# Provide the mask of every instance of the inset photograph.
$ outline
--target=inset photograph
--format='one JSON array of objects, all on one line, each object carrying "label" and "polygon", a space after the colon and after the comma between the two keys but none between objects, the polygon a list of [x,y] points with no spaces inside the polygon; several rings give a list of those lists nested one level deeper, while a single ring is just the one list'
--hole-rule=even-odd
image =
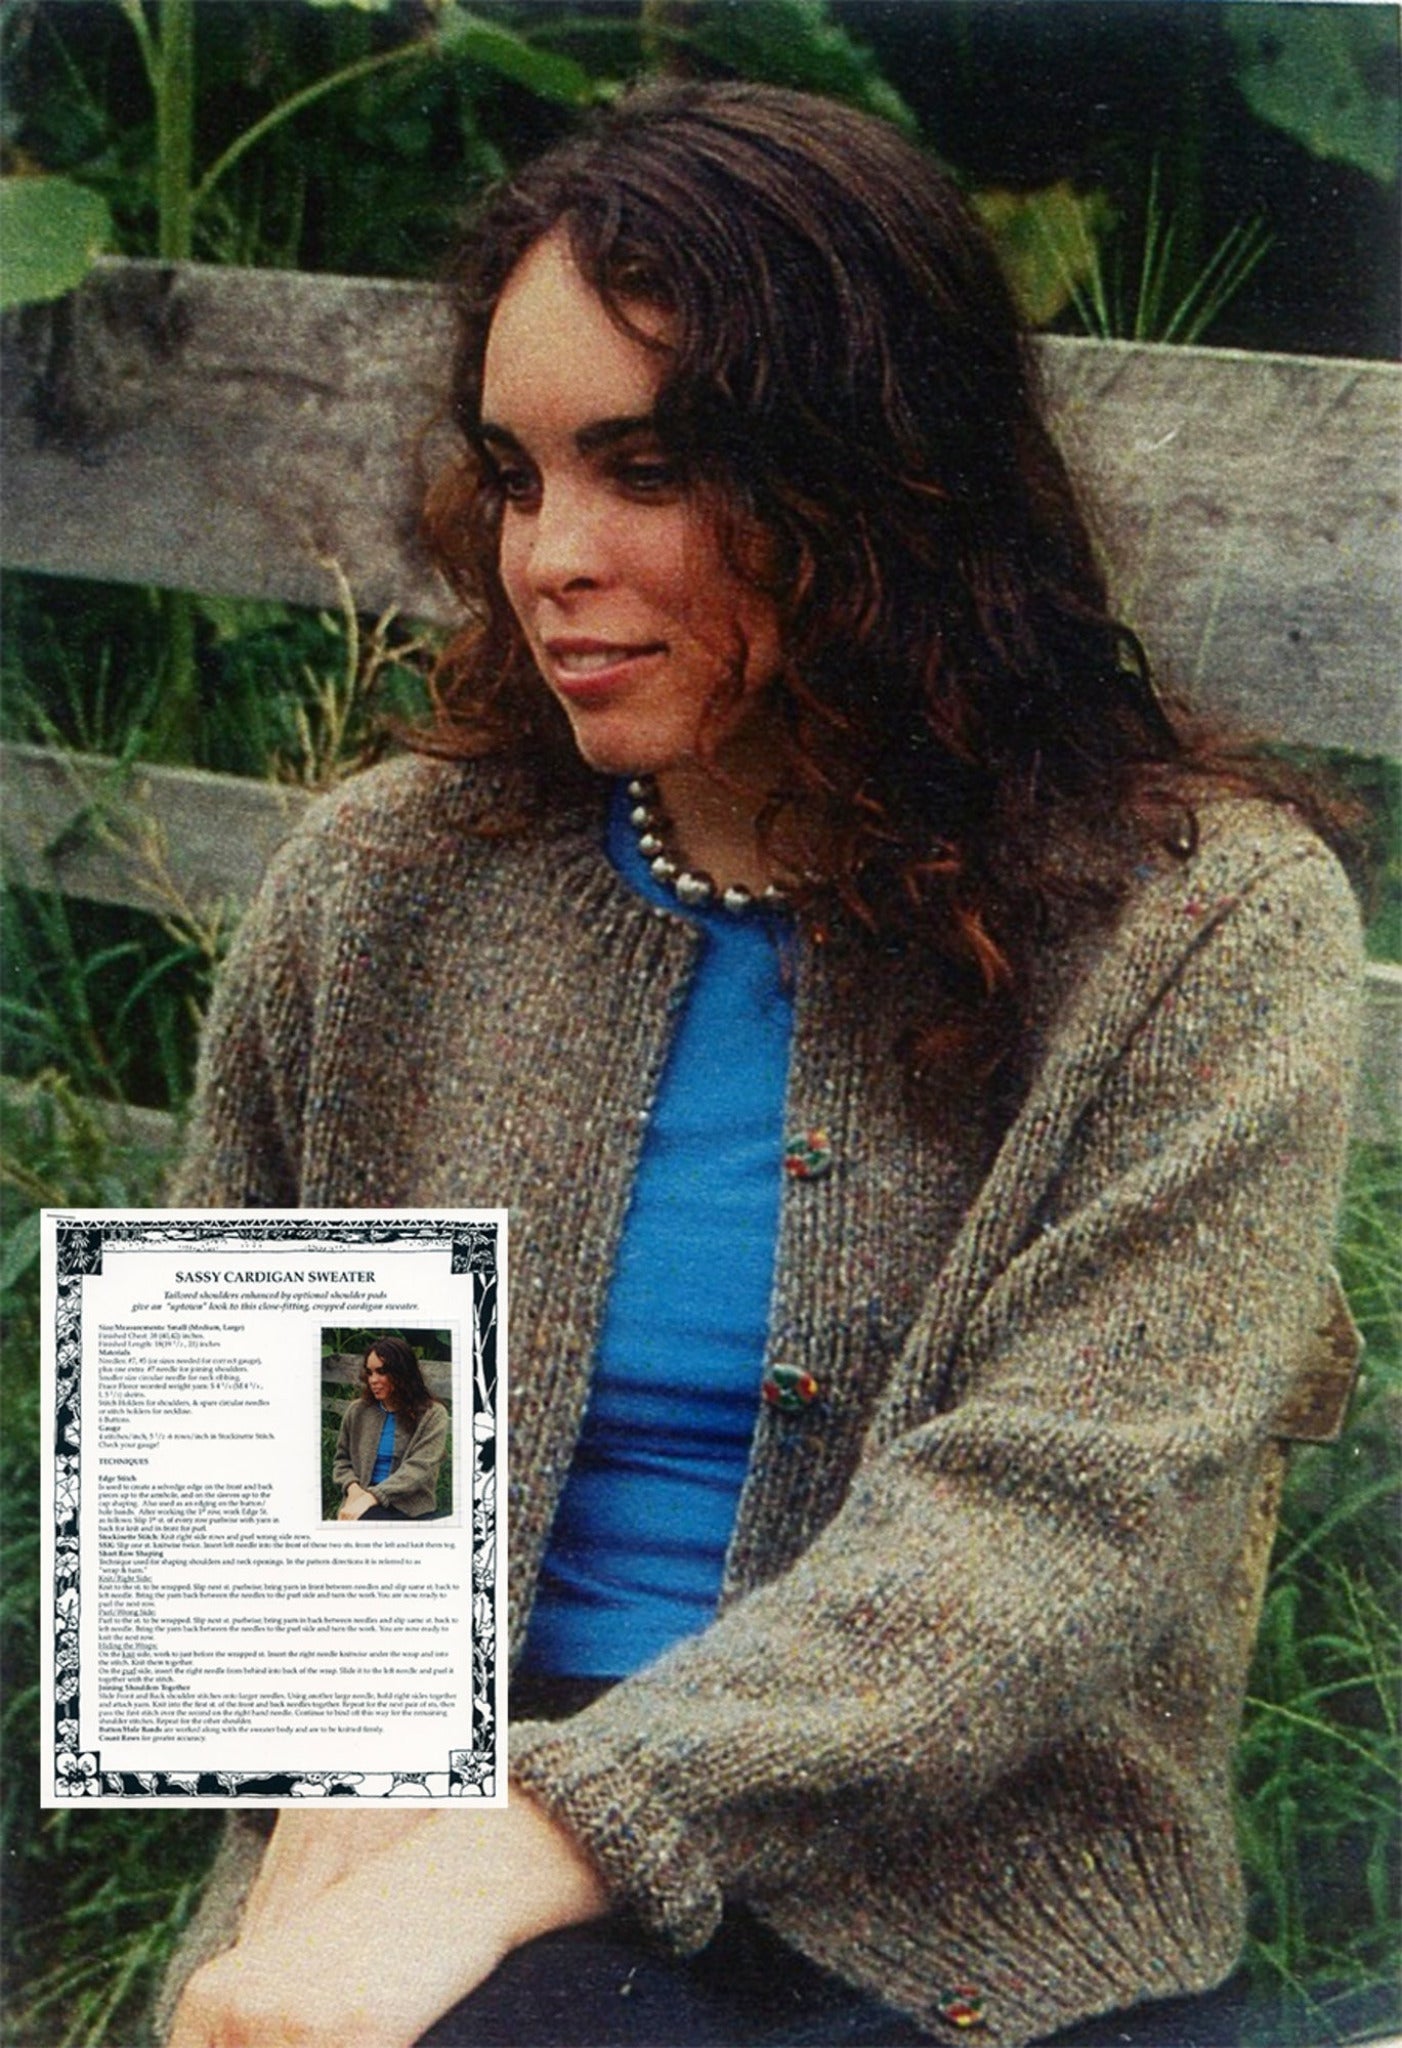
[{"label": "inset photograph", "polygon": [[453,1512],[452,1417],[453,1351],[452,1331],[413,1328],[391,1331],[325,1326],[321,1334],[321,1476],[323,1517],[325,1521],[382,1523],[449,1519]]}]

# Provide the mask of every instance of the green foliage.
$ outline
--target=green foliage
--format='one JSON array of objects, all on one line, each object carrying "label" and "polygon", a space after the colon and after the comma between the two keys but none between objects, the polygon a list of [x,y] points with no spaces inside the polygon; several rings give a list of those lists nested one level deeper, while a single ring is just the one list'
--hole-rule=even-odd
[{"label": "green foliage", "polygon": [[699,55],[730,74],[822,94],[859,105],[914,134],[916,122],[900,93],[883,75],[868,49],[830,16],[825,0],[714,0],[712,5],[698,10],[693,24],[670,34],[661,30],[662,49],[669,45],[693,58]]},{"label": "green foliage", "polygon": [[22,1248],[36,1243],[38,1205],[137,1206],[157,1201],[165,1153],[120,1125],[108,1129],[65,1081],[54,1079],[7,1102],[0,1174],[0,1395],[6,1422],[0,1434],[0,1652],[5,1678],[1,1737],[7,1766],[0,1785],[0,1857],[4,1857],[8,1968],[4,2036],[13,2048],[129,2048],[171,1945],[188,1918],[220,1828],[217,1815],[38,1811],[39,1637],[35,1624],[39,1601],[38,1402],[39,1303],[37,1263]]},{"label": "green foliage", "polygon": [[1257,0],[1255,5],[1228,5],[1222,12],[1237,55],[1236,81],[1254,114],[1298,140],[1316,156],[1351,164],[1386,183],[1397,179],[1402,138],[1402,109],[1399,100],[1394,8]]},{"label": "green foliage", "polygon": [[1074,301],[1082,301],[1100,274],[1100,242],[1114,224],[1115,212],[1104,190],[1077,191],[1068,179],[1029,192],[993,188],[973,193],[973,202],[996,247],[1024,320],[1036,327],[1046,327]]},{"label": "green foliage", "polygon": [[1240,1832],[1253,1890],[1250,1963],[1255,1993],[1249,2040],[1267,2048],[1343,2040],[1359,2018],[1402,2022],[1402,1998],[1385,2003],[1402,1939],[1397,1908],[1402,1877],[1402,1814],[1396,1793],[1402,1770],[1397,1691],[1402,1672],[1402,1476],[1397,1457],[1402,1391],[1398,1306],[1402,1298],[1402,1153],[1395,1147],[1357,1147],[1345,1206],[1340,1268],[1367,1347],[1364,1378],[1346,1437],[1338,1446],[1301,1449],[1294,1460],[1258,1642],[1238,1763]]},{"label": "green foliage", "polygon": [[50,176],[8,176],[0,181],[0,309],[59,297],[78,285],[111,237],[111,216],[101,195],[66,178]]},{"label": "green foliage", "polygon": [[1158,164],[1152,167],[1142,226],[1136,241],[1101,189],[1078,192],[1068,181],[1025,194],[996,190],[974,194],[974,202],[994,240],[1025,319],[1033,326],[1048,326],[1069,308],[1082,332],[1099,338],[1191,345],[1201,342],[1268,252],[1271,238],[1260,220],[1236,224],[1194,270],[1181,260],[1179,221],[1160,201]]},{"label": "green foliage", "polygon": [[569,58],[534,46],[522,35],[458,6],[447,6],[439,18],[438,33],[443,56],[481,65],[547,100],[565,105],[582,106],[598,95],[599,85],[582,66]]},{"label": "green foliage", "polygon": [[[347,587],[340,613],[314,612],[273,601],[191,596],[196,716],[184,759],[230,773],[322,786],[372,755],[385,725],[413,723],[424,715],[435,639],[388,613],[373,620],[358,617]],[[157,755],[170,678],[162,658],[167,615],[160,593],[10,573],[3,582],[8,630],[0,647],[0,730],[6,738],[70,747],[127,761]]]},{"label": "green foliage", "polygon": [[199,1012],[214,964],[206,940],[193,930],[179,931],[157,917],[12,886],[0,894],[0,938],[7,964],[4,993],[0,997],[0,1058],[7,1073],[29,1077],[55,1073],[94,1099],[167,1107],[185,1099],[192,1074]]},{"label": "green foliage", "polygon": [[324,1391],[321,1406],[321,1507],[323,1521],[336,1520],[341,1502],[341,1494],[332,1477],[335,1453],[342,1419],[353,1398],[353,1389],[347,1388],[336,1394]]},{"label": "green foliage", "polygon": [[6,631],[0,638],[0,731],[6,739],[68,745],[83,753],[124,757],[140,750],[153,721],[162,683],[162,616],[156,592],[10,573],[0,582]]}]

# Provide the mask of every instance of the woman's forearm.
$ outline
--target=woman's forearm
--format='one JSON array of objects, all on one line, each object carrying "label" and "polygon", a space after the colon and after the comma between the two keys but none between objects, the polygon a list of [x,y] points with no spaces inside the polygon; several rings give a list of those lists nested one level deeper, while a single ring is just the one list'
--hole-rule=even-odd
[{"label": "woman's forearm", "polygon": [[[528,1796],[513,1789],[510,1806],[499,1812],[392,1815],[293,1813],[280,1820],[247,1906],[238,1944],[192,1977],[176,2015],[169,2048],[335,2048],[408,2048],[443,2013],[469,1995],[511,1950],[539,1935],[601,1916],[609,1904],[602,1882],[583,1850]],[[386,1898],[429,1898],[432,1909],[421,1918],[397,1918],[392,1942],[367,1942],[366,1929],[381,1924]]]}]

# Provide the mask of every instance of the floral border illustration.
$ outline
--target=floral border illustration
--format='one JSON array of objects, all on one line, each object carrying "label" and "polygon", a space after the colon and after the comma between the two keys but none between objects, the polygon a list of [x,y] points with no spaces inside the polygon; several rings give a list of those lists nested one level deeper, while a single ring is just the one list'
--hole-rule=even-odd
[{"label": "floral border illustration", "polygon": [[[498,1222],[432,1217],[393,1220],[373,1215],[353,1220],[261,1218],[247,1223],[226,1219],[56,1219],[55,1382],[55,1532],[54,1623],[55,1797],[179,1798],[227,1803],[235,1797],[484,1798],[492,1796],[499,1766],[495,1709],[497,1558],[495,1451],[498,1404]],[[223,1772],[103,1771],[99,1752],[79,1749],[81,1570],[80,1556],[83,1284],[101,1271],[107,1246],[238,1250],[291,1241],[314,1250],[349,1245],[451,1245],[451,1273],[474,1274],[472,1330],[472,1702],[469,1746],[449,1750],[445,1772]]]}]

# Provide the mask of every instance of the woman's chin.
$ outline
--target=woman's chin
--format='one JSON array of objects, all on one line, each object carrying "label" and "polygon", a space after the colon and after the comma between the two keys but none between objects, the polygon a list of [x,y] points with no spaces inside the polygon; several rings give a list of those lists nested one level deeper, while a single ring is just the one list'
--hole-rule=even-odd
[{"label": "woman's chin", "polygon": [[675,764],[679,750],[650,741],[638,735],[604,729],[602,722],[592,728],[572,723],[574,743],[579,756],[586,766],[600,774],[612,777],[657,776]]}]

